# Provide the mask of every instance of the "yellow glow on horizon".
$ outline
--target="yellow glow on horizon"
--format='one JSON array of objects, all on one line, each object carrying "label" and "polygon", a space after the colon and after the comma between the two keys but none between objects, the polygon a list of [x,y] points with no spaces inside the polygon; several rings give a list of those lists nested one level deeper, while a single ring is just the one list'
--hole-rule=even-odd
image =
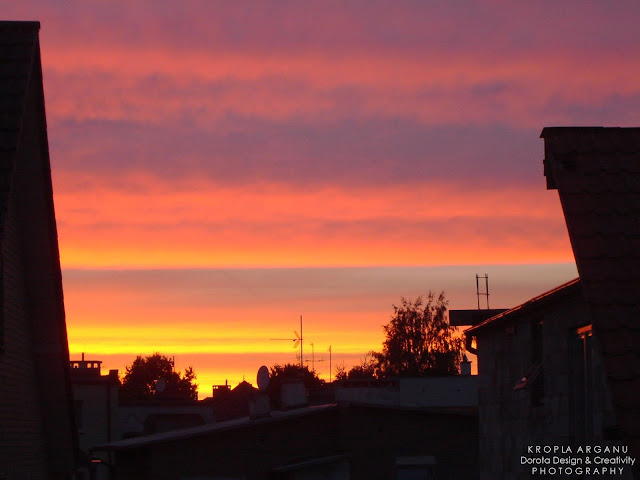
[{"label": "yellow glow on horizon", "polygon": [[[255,355],[259,353],[270,354],[286,354],[295,355],[299,348],[293,348],[293,342],[283,341],[270,341],[268,337],[257,339],[247,332],[245,337],[238,336],[231,339],[223,337],[202,338],[194,332],[190,336],[186,335],[179,336],[179,328],[164,328],[160,335],[155,335],[149,330],[146,335],[135,335],[128,331],[127,327],[120,327],[118,337],[101,336],[102,327],[94,328],[91,335],[84,335],[77,333],[78,328],[71,327],[70,331],[69,350],[74,354],[89,351],[99,355],[106,354],[129,354],[135,357],[145,351],[165,351],[174,354],[248,354]],[[333,341],[339,343],[342,351],[348,354],[371,350],[381,343],[382,336],[378,331],[370,333],[360,333],[354,338],[346,334],[341,336],[333,335]]]}]

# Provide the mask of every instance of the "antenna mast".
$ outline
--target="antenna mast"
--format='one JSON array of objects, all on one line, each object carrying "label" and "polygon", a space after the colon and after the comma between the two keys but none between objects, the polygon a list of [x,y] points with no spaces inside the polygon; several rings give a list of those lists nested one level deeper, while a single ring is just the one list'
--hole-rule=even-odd
[{"label": "antenna mast", "polygon": [[307,363],[311,363],[311,368],[314,373],[315,371],[315,363],[318,362],[322,362],[326,360],[322,359],[316,360],[315,359],[314,343],[312,342],[311,342],[312,353],[312,357],[310,362],[308,358],[306,361]]},{"label": "antenna mast", "polygon": [[300,315],[300,339],[299,337],[300,345],[300,366],[304,368],[303,353],[303,328],[302,315]]},{"label": "antenna mast", "polygon": [[[480,276],[476,273],[477,300],[478,310],[480,310],[480,296],[486,296],[486,309],[490,309],[489,302],[489,291],[488,274],[483,275],[485,276]],[[484,292],[480,291],[480,279],[484,279],[485,287]]]},{"label": "antenna mast", "polygon": [[303,355],[303,347],[302,324],[302,315],[300,315],[300,335],[297,331],[293,331],[296,338],[291,339],[289,338],[271,338],[268,340],[274,340],[278,341],[280,340],[289,341],[293,341],[293,348],[297,348],[299,344],[300,350],[300,366],[302,367],[304,366]]}]

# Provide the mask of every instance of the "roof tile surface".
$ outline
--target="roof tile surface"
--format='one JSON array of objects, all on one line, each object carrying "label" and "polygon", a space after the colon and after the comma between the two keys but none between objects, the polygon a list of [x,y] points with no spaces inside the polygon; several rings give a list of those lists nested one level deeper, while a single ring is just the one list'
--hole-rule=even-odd
[{"label": "roof tile surface", "polygon": [[566,127],[544,128],[541,136],[545,141],[545,173],[548,187],[558,190],[576,262],[592,318],[594,333],[601,351],[620,431],[635,456],[640,454],[640,128]]},{"label": "roof tile surface", "polygon": [[15,152],[18,144],[25,104],[25,99],[30,75],[33,69],[33,63],[37,55],[39,22],[8,22],[0,21],[0,233],[4,227],[4,215],[10,186]]}]

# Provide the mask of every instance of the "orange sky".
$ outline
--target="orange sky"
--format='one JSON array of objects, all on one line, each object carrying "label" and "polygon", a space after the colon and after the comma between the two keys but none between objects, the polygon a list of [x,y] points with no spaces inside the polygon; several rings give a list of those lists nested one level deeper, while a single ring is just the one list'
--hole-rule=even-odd
[{"label": "orange sky", "polygon": [[572,260],[563,220],[556,197],[540,188],[504,188],[498,191],[478,188],[470,192],[456,185],[422,183],[409,189],[403,186],[355,187],[326,186],[310,189],[274,184],[224,186],[195,180],[186,188],[140,179],[133,188],[125,191],[112,189],[93,180],[90,187],[79,190],[65,187],[63,178],[56,200],[60,236],[67,239],[61,246],[62,263],[68,268],[120,267],[125,268],[267,266],[413,265],[419,257],[422,265],[477,264],[478,251],[483,253],[482,263],[507,263],[566,262]]},{"label": "orange sky", "polygon": [[[185,4],[164,1],[100,2],[26,0],[3,5],[7,19],[40,19],[43,71],[52,171],[71,354],[102,358],[105,367],[122,369],[139,354],[175,354],[178,368],[193,364],[205,396],[213,383],[251,378],[262,363],[296,361],[293,349],[267,338],[292,335],[301,313],[308,325],[307,339],[325,359],[332,344],[337,361],[350,365],[382,343],[382,328],[399,298],[445,289],[454,308],[475,307],[475,274],[489,273],[496,306],[510,307],[574,277],[576,273],[557,194],[545,189],[541,128],[554,125],[638,126],[640,118],[638,3],[622,0],[613,8],[604,3],[466,1],[437,4],[399,0],[388,6],[369,2],[299,2],[283,4],[253,0],[248,7],[194,0]],[[319,362],[318,370],[328,378],[326,362]]]}]

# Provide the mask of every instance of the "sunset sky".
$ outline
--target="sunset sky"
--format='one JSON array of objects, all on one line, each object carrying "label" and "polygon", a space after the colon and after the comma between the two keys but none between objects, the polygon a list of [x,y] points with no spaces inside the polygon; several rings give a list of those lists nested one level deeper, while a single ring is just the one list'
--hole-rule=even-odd
[{"label": "sunset sky", "polygon": [[163,353],[175,357],[178,369],[192,364],[198,376],[201,398],[210,394],[211,384],[253,382],[259,365],[297,361],[292,345],[268,338],[292,337],[303,314],[306,351],[313,341],[318,372],[327,379],[330,344],[334,363],[349,366],[382,344],[382,329],[400,298],[444,289],[453,308],[476,308],[475,274],[489,273],[492,307],[511,307],[577,275],[556,191],[546,191],[542,169],[543,143],[538,137],[544,126],[575,125],[640,126],[640,2],[371,1],[222,2],[211,1],[4,1],[4,19],[39,21],[49,139],[71,358],[86,355],[120,371],[139,354]]}]

